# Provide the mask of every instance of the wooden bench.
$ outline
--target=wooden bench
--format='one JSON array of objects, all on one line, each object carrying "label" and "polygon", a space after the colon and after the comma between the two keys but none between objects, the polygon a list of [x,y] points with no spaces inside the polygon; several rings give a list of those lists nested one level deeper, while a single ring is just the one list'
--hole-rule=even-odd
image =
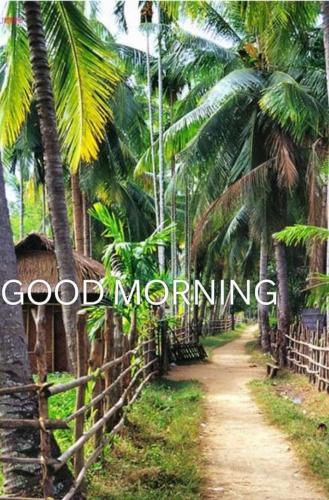
[{"label": "wooden bench", "polygon": [[270,362],[269,361],[266,365],[267,369],[267,376],[270,378],[274,378],[277,374],[280,367],[277,365]]}]

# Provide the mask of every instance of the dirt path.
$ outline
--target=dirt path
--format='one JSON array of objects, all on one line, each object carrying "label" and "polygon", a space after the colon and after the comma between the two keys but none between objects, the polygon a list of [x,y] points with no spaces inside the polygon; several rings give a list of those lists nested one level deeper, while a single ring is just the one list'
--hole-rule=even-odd
[{"label": "dirt path", "polygon": [[253,338],[255,327],[248,327],[239,339],[215,350],[210,363],[179,367],[174,368],[170,375],[171,379],[197,379],[206,387],[206,419],[202,429],[203,452],[205,460],[205,486],[202,498],[209,499],[282,500],[323,500],[327,498],[309,478],[291,450],[288,442],[280,431],[265,422],[260,411],[251,398],[247,385],[248,381],[254,378],[264,376],[264,370],[251,367],[244,349],[245,343]]}]

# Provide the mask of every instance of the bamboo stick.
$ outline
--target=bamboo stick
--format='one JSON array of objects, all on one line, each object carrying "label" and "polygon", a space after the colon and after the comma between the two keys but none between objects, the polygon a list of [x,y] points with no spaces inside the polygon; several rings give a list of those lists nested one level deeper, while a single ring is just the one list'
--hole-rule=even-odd
[{"label": "bamboo stick", "polygon": [[[67,462],[85,442],[89,440],[95,433],[99,431],[109,418],[111,418],[123,405],[125,401],[127,393],[131,387],[135,382],[145,367],[141,367],[135,374],[130,383],[120,398],[112,408],[102,416],[102,418],[92,425],[90,429],[80,437],[80,439],[71,446],[59,457],[57,459],[60,464],[55,469],[59,468]],[[152,360],[149,364],[153,364],[156,360]]]},{"label": "bamboo stick", "polygon": [[[53,481],[52,474],[48,466],[48,461],[51,456],[51,435],[48,431],[46,425],[49,415],[48,406],[48,398],[45,391],[38,391],[38,397],[40,433],[40,453],[43,460],[42,469],[42,482],[44,497],[49,498],[53,497]],[[35,353],[37,361],[38,381],[40,385],[46,384],[48,371],[47,368],[47,342],[46,338],[47,334],[47,326],[46,305],[39,305],[37,309],[37,314],[33,309],[32,312],[36,327],[36,338]]]},{"label": "bamboo stick", "polygon": [[[77,319],[77,373],[78,377],[84,376],[86,373],[87,364],[86,323],[87,318],[86,315],[86,311],[81,310],[78,314]],[[74,460],[74,474],[77,478],[84,465],[84,447],[82,446],[75,455]],[[77,416],[75,421],[74,436],[75,442],[83,435],[84,425],[84,411]],[[76,403],[76,411],[80,410],[84,406],[85,400],[85,384],[82,385],[77,388]]]},{"label": "bamboo stick", "polygon": [[[69,382],[61,384],[57,384],[49,387],[49,397],[78,387],[83,384],[85,384],[102,376],[102,373],[109,369],[114,367],[121,363],[125,357],[132,354],[136,354],[143,345],[145,343],[143,342],[136,348],[132,350],[127,352],[121,356],[107,363],[98,369],[96,373],[77,378]],[[150,342],[148,339],[146,342]]]}]

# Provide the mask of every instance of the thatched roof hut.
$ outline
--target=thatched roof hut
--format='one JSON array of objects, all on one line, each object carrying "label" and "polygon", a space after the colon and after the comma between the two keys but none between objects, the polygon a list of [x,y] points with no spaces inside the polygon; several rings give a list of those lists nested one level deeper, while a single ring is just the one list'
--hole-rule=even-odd
[{"label": "thatched roof hut", "polygon": [[[29,285],[33,280],[42,279],[48,282],[53,292],[59,280],[58,271],[53,241],[46,236],[35,232],[30,234],[16,244],[15,248],[18,268],[18,278],[22,283],[22,290],[25,294]],[[103,265],[98,262],[75,251],[73,253],[76,267],[77,283],[79,290],[82,291],[83,280],[93,279],[98,280],[104,276],[104,270]],[[43,284],[38,284],[33,289],[33,293],[46,293],[47,290]],[[93,288],[87,291],[93,292]]]},{"label": "thatched roof hut", "polygon": [[[42,279],[48,282],[53,292],[59,280],[58,271],[53,241],[43,234],[31,233],[18,243],[15,247],[18,269],[18,279],[22,284],[21,291],[25,294],[30,283],[34,280]],[[64,371],[68,369],[65,334],[63,322],[61,305],[57,303],[53,293],[51,299],[46,306],[47,336],[47,358],[49,371]],[[90,279],[99,281],[104,275],[104,268],[100,263],[75,251],[73,251],[76,268],[77,284],[80,292],[82,293],[83,281]],[[25,329],[27,337],[28,347],[32,369],[36,372],[36,357],[34,353],[36,338],[36,330],[31,308],[36,306],[27,302],[25,297],[23,309]],[[33,286],[33,296],[36,296],[35,300],[39,300],[47,291],[43,284]],[[93,300],[99,295],[94,290],[93,285],[87,288],[88,299]]]}]

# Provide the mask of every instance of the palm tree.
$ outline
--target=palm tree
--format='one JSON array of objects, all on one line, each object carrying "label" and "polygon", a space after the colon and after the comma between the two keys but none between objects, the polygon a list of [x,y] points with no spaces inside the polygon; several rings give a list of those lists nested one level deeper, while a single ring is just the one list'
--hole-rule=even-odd
[{"label": "palm tree", "polygon": [[[7,56],[6,75],[0,96],[0,112],[2,119],[0,135],[2,144],[6,146],[14,142],[30,108],[33,95],[32,73],[35,81],[35,92],[43,146],[44,161],[46,174],[45,178],[49,208],[53,230],[60,278],[75,281],[76,276],[71,246],[70,234],[66,210],[64,185],[60,149],[61,142],[65,159],[75,173],[81,159],[88,162],[97,157],[100,140],[104,134],[106,122],[111,116],[109,100],[118,78],[109,59],[110,54],[91,29],[83,15],[73,2],[51,2],[43,3],[25,2],[24,8],[28,30],[28,37],[23,27],[13,27],[5,52]],[[75,329],[76,313],[80,306],[79,299],[73,304],[62,307],[70,360],[72,368],[76,365]],[[13,18],[22,16],[22,4],[9,2],[8,12]],[[62,288],[63,301],[69,302],[72,298],[73,288],[69,283],[65,283]],[[14,94],[22,106],[13,113],[11,99]],[[47,36],[49,53],[47,53],[45,36]],[[31,57],[31,66],[28,62],[29,50]],[[41,8],[44,14],[44,24],[42,20]],[[49,69],[48,56],[52,64]],[[52,85],[50,69],[53,77]]]},{"label": "palm tree", "polygon": [[150,52],[150,28],[153,17],[153,2],[149,1],[146,1],[143,6],[141,12],[141,23],[146,29],[146,64],[147,86],[148,115],[149,123],[150,144],[152,161],[153,187],[156,227],[159,227],[159,210],[158,187],[157,171],[156,166],[155,156],[154,133],[153,113],[152,104],[152,86],[151,75]]},{"label": "palm tree", "polygon": [[[39,2],[25,2],[24,6],[25,10],[33,75],[35,80],[35,91],[42,138],[46,174],[45,178],[47,189],[48,200],[54,234],[56,258],[59,266],[59,279],[64,280],[77,281],[75,266],[71,244],[70,233],[65,200],[65,192],[59,138],[56,121],[55,106],[52,88],[49,66],[47,58],[47,51]],[[80,307],[80,298],[76,299],[72,305],[63,305],[63,317],[71,369],[76,373],[76,314]],[[72,286],[68,281],[62,288],[62,301],[69,303],[74,299],[74,292]]]},{"label": "palm tree", "polygon": [[[328,105],[329,103],[329,1],[322,1],[323,27],[323,36],[324,40],[325,60],[326,72],[327,88],[327,93]],[[326,204],[327,212],[327,227],[329,230],[329,179],[327,179],[327,206]],[[329,277],[329,238],[327,242],[326,259],[326,272]],[[327,305],[327,329],[329,326],[329,305]]]},{"label": "palm tree", "polygon": [[[159,164],[159,223],[160,229],[164,227],[165,216],[164,195],[164,163],[163,140],[163,86],[162,63],[162,28],[161,21],[162,23],[160,0],[157,4],[158,20],[158,47],[157,45],[158,53],[158,121],[159,135],[158,144],[159,148],[158,152]],[[165,271],[165,250],[163,245],[160,245],[158,250],[159,256],[159,269],[161,273]]]},{"label": "palm tree", "polygon": [[[9,305],[2,301],[0,305],[0,320],[1,324],[0,345],[0,386],[5,387],[30,383],[32,379],[29,362],[21,307]],[[17,275],[15,251],[10,227],[9,216],[6,200],[2,165],[0,165],[0,227],[2,256],[0,264],[0,272],[1,288],[6,281],[15,279]],[[18,466],[6,465],[4,469],[5,477],[5,491],[7,495],[23,496],[30,495],[40,496],[41,470],[39,466]],[[8,431],[1,431],[1,449],[4,454],[13,455],[19,453],[36,457],[39,450],[39,433],[30,430],[15,429]],[[31,418],[37,415],[37,401],[27,393],[0,397],[0,417],[5,418]]]}]

